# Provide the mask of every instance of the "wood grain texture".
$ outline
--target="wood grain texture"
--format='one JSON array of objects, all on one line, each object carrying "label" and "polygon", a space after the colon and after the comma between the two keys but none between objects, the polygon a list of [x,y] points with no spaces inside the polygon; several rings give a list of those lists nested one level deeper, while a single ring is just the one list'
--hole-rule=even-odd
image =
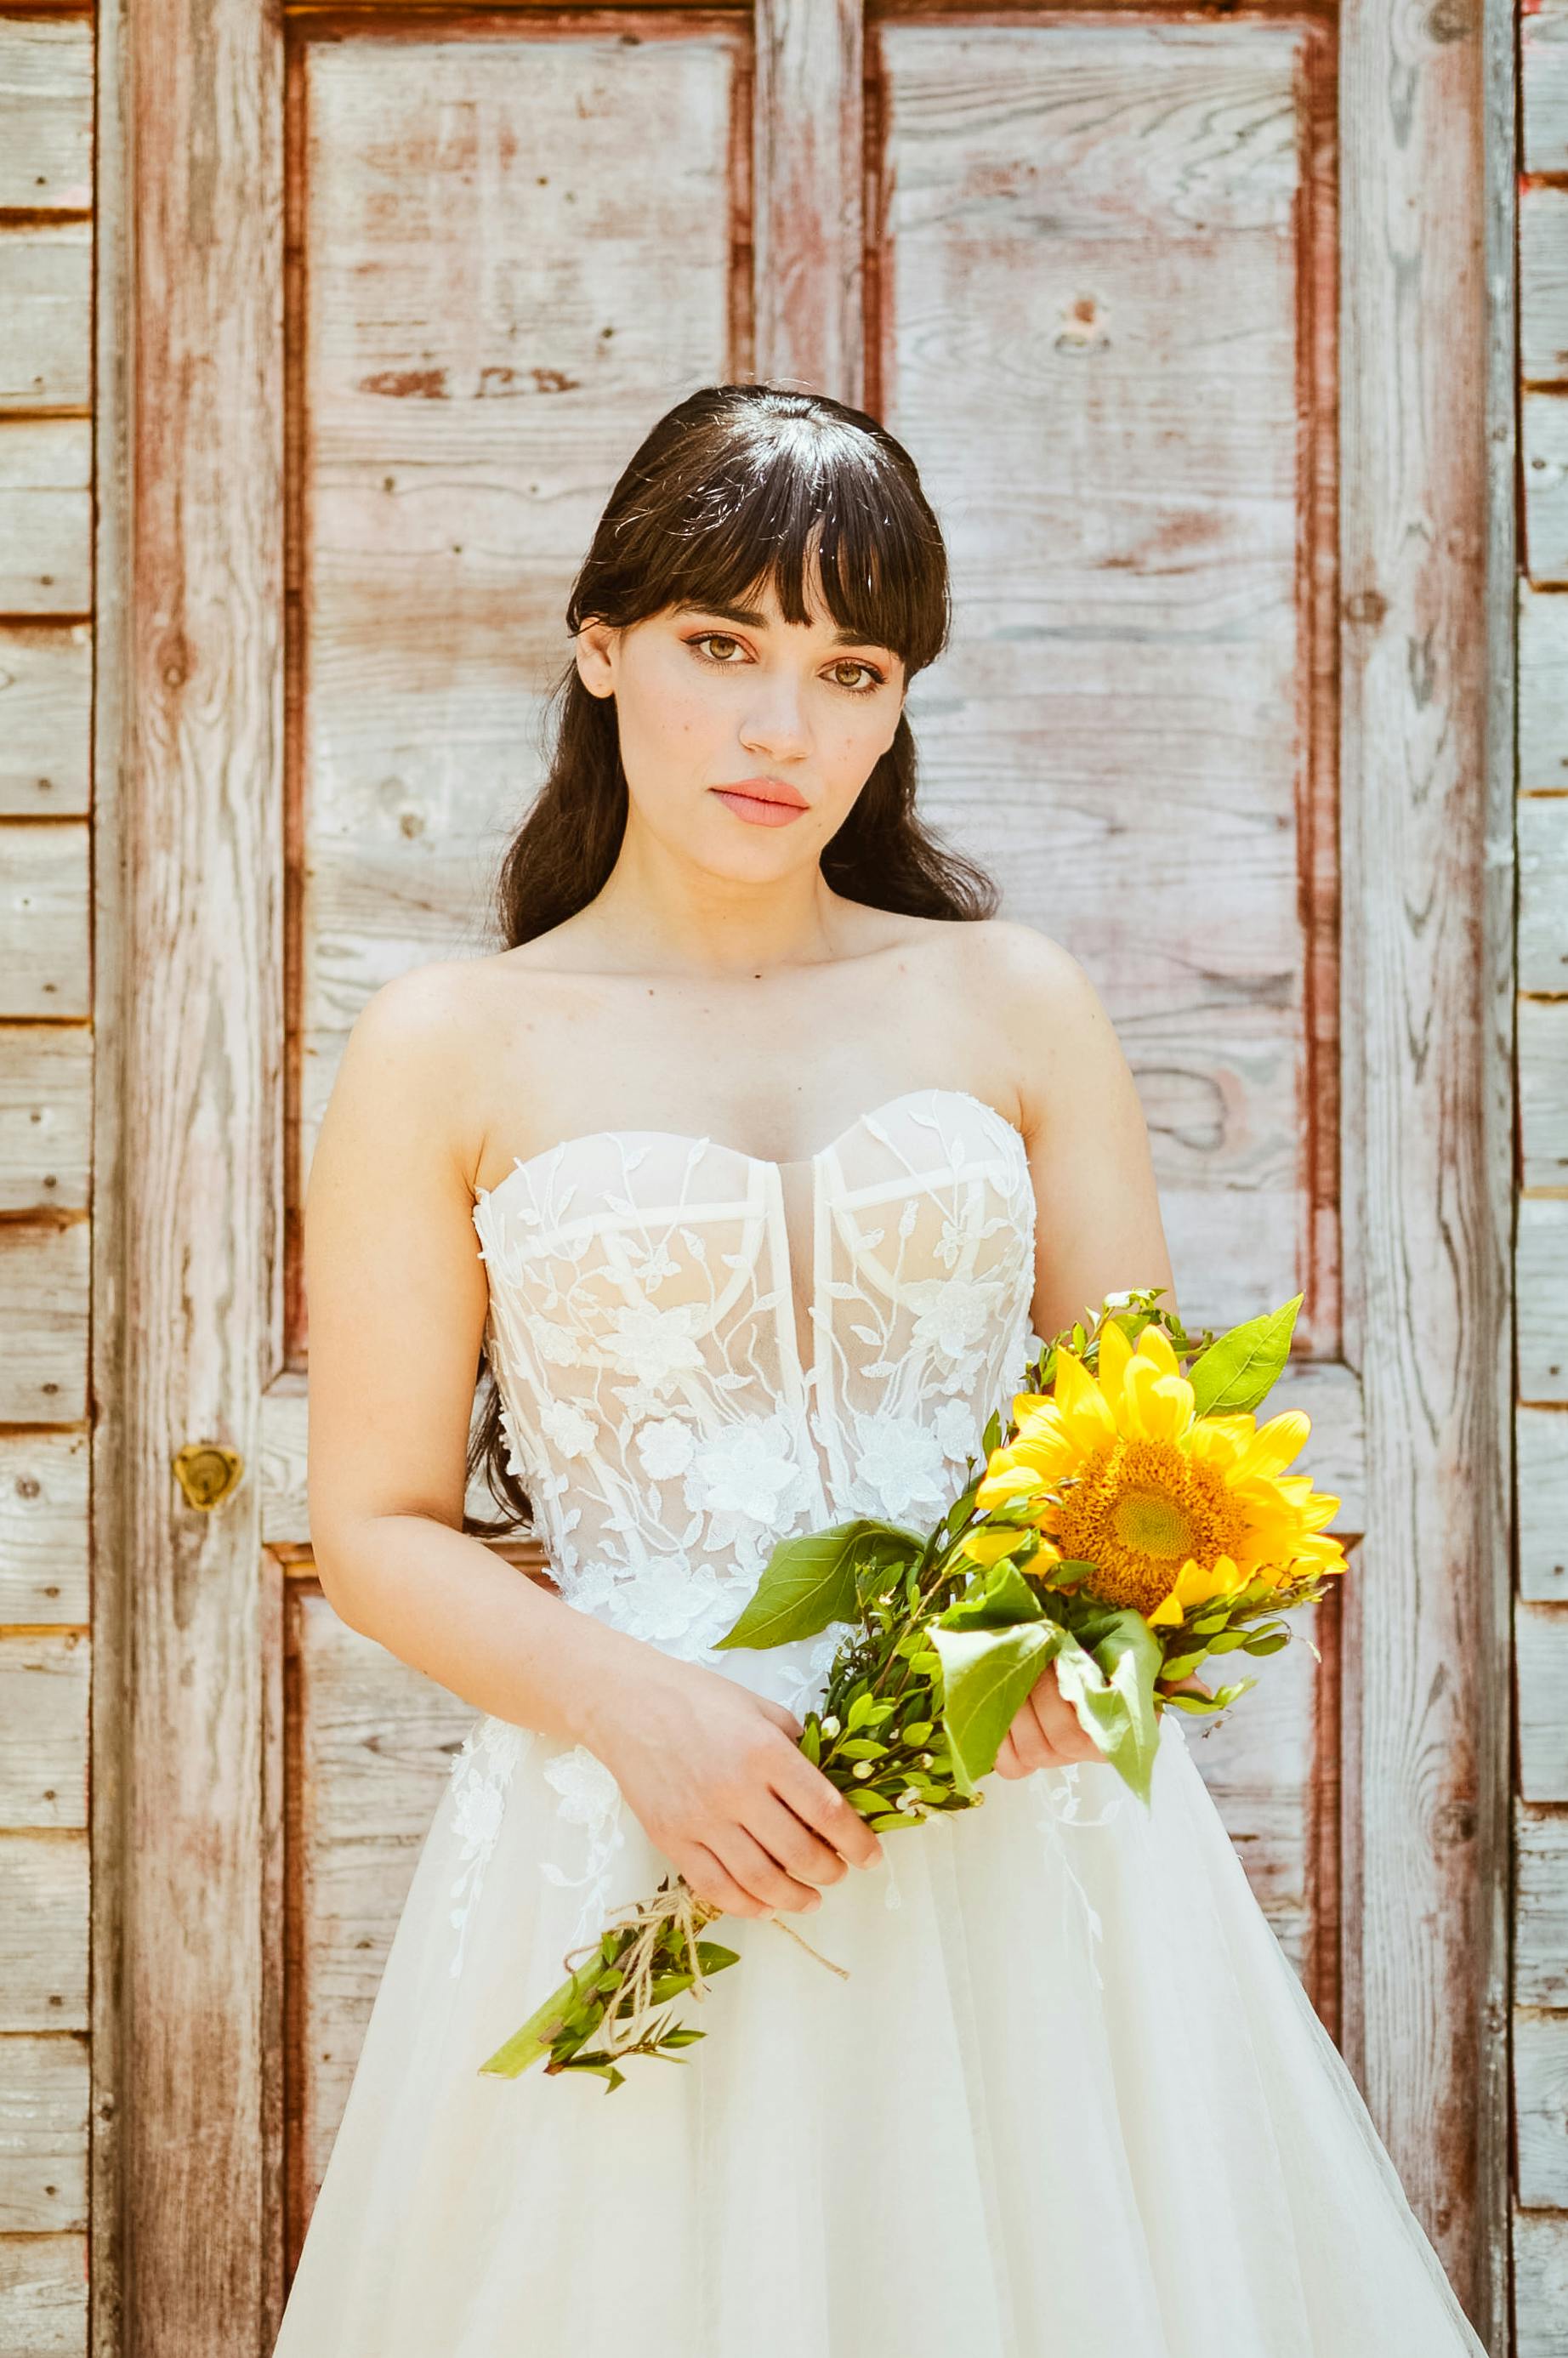
[{"label": "wood grain texture", "polygon": [[1519,220],[1519,262],[1520,373],[1526,380],[1558,382],[1568,379],[1568,188],[1548,184],[1527,185],[1521,191]]},{"label": "wood grain texture", "polygon": [[1418,35],[1396,0],[1369,0],[1341,20],[1343,661],[1345,896],[1346,1354],[1364,1374],[1369,1503],[1361,1576],[1345,1594],[1345,2048],[1411,2199],[1483,2338],[1501,2348],[1508,2327],[1508,2088],[1506,2072],[1509,1496],[1505,1471],[1512,1352],[1507,1243],[1512,1170],[1512,868],[1488,852],[1512,834],[1512,190],[1511,28],[1488,16],[1482,38],[1440,43]]},{"label": "wood grain texture", "polygon": [[[1520,1001],[1518,1011],[1517,1052],[1522,1185],[1534,1189],[1568,1188],[1568,1000]],[[1563,912],[1563,934],[1568,939],[1568,913]]]},{"label": "wood grain texture", "polygon": [[0,2032],[78,2031],[87,2028],[87,1966],[89,1927],[89,1845],[84,1834],[70,1833],[0,1831]]},{"label": "wood grain texture", "polygon": [[299,1121],[297,1202],[346,1030],[371,990],[411,964],[487,946],[492,871],[539,779],[537,742],[545,690],[570,653],[561,617],[571,579],[613,478],[662,409],[732,366],[738,299],[734,151],[749,145],[749,46],[742,23],[627,14],[622,29],[518,17],[483,38],[319,46],[303,60],[301,234],[304,252],[299,514],[303,703],[298,713]]},{"label": "wood grain texture", "polygon": [[1523,461],[1525,567],[1533,584],[1568,586],[1568,401],[1557,390],[1527,391],[1521,396],[1520,414]]},{"label": "wood grain texture", "polygon": [[1568,795],[1546,795],[1521,797],[1518,808],[1519,913],[1518,941],[1518,980],[1521,991],[1547,994],[1568,994]]},{"label": "wood grain texture", "polygon": [[860,330],[862,253],[862,10],[858,0],[761,0],[756,14],[753,243],[755,373],[761,379],[822,391],[858,406],[863,400],[864,351]]},{"label": "wood grain texture", "polygon": [[1568,2008],[1568,1810],[1516,1804],[1516,1935],[1514,1997],[1517,2004],[1545,2008]]},{"label": "wood grain texture", "polygon": [[92,652],[91,626],[81,623],[0,625],[0,816],[59,817],[83,813],[88,809]]},{"label": "wood grain texture", "polygon": [[0,225],[0,317],[5,320],[5,338],[0,348],[0,413],[27,408],[84,407],[88,404],[92,280],[92,231],[88,222],[70,222]]},{"label": "wood grain texture", "polygon": [[6,1350],[0,1357],[0,1422],[73,1422],[85,1416],[88,1335],[88,1296],[91,1275],[89,1228],[85,1222],[41,1223],[0,1222],[0,1332],[6,1337]]},{"label": "wood grain texture", "polygon": [[112,1288],[128,1305],[104,1379],[120,1417],[112,1551],[99,1557],[116,1649],[106,1673],[127,1692],[114,1748],[120,2003],[112,2065],[123,2240],[115,2259],[122,2358],[255,2349],[275,2255],[264,2250],[261,1561],[254,1482],[211,1515],[187,1507],[169,1469],[184,1440],[219,1437],[254,1463],[261,1385],[280,1352],[281,779],[282,57],[276,16],[244,0],[146,0],[126,16],[116,86],[135,103],[129,412],[134,495],[117,579],[127,614],[127,736],[116,748],[135,784],[119,809],[122,1116],[129,1144],[114,1173],[120,1226]]},{"label": "wood grain texture", "polygon": [[0,208],[25,211],[86,211],[92,202],[92,25],[88,18],[0,17]]},{"label": "wood grain texture", "polygon": [[1528,1600],[1568,1602],[1568,1412],[1520,1406],[1516,1414],[1517,1473],[1519,1513],[1519,1594]]},{"label": "wood grain texture", "polygon": [[89,1445],[85,1432],[0,1432],[0,1624],[86,1624],[89,1616],[88,1518]]},{"label": "wood grain texture", "polygon": [[1568,172],[1568,0],[1534,0],[1521,9],[1519,25],[1523,169],[1530,173]]},{"label": "wood grain texture", "polygon": [[1509,2358],[1568,2358],[1568,2214],[1519,2211],[1514,2212],[1515,2302],[1518,2332]]},{"label": "wood grain texture", "polygon": [[289,1944],[298,1959],[297,2048],[292,2077],[300,2105],[289,2126],[299,2150],[293,2241],[302,2234],[330,2153],[382,1972],[416,1858],[458,1747],[477,1716],[472,1707],[343,1624],[324,1597],[308,1589],[292,1599],[290,1645],[297,1667],[297,1719],[287,1738],[296,1778],[291,1797],[294,1886],[301,1910]]},{"label": "wood grain texture", "polygon": [[1521,1800],[1535,1802],[1568,1802],[1568,1611],[1554,1604],[1538,1604],[1521,1598],[1515,1608],[1518,1717],[1519,1790]]},{"label": "wood grain texture", "polygon": [[1519,1202],[1515,1265],[1518,1297],[1518,1381],[1519,1399],[1527,1402],[1568,1402],[1568,1199],[1525,1196]]},{"label": "wood grain texture", "polygon": [[[1065,940],[1103,991],[1140,1082],[1184,1314],[1217,1324],[1255,1313],[1314,1276],[1309,1316],[1333,1343],[1334,1301],[1317,1299],[1312,1141],[1318,1128],[1310,1000],[1318,873],[1297,813],[1325,712],[1314,694],[1316,438],[1333,418],[1316,406],[1314,293],[1322,222],[1302,93],[1310,78],[1299,27],[1083,23],[1069,16],[1053,24],[883,23],[876,36],[878,311],[869,329],[881,415],[914,449],[950,545],[957,610],[951,649],[910,693],[929,816],[1005,879],[1008,908]],[[963,431],[954,432],[954,385],[962,380]]]},{"label": "wood grain texture", "polygon": [[92,1035],[87,1025],[16,1023],[7,1026],[0,1043],[0,1211],[84,1210],[87,1206],[91,1155]]},{"label": "wood grain texture", "polygon": [[84,614],[91,603],[91,429],[84,420],[0,417],[0,612],[11,615]]},{"label": "wood grain texture", "polygon": [[61,2234],[0,2242],[0,2347],[9,2358],[79,2358],[87,2349],[87,2238],[78,2234]]},{"label": "wood grain texture", "polygon": [[82,2035],[41,2036],[16,2035],[0,2039],[0,2234],[38,2235],[87,2228],[86,2172],[90,2072],[88,2042]]},{"label": "wood grain texture", "polygon": [[1514,2012],[1513,2033],[1517,2095],[1518,2198],[1523,2209],[1568,2209],[1568,2012],[1544,2012],[1520,2006]]},{"label": "wood grain texture", "polygon": [[[88,1821],[88,1717],[91,1647],[84,1630],[0,1631],[0,1826],[10,1828],[85,1828]],[[0,2048],[0,2079],[4,2076],[5,2051]]]},{"label": "wood grain texture", "polygon": [[89,838],[86,824],[66,819],[56,825],[0,825],[0,1016],[67,1018],[85,1014],[91,990],[90,942]]},{"label": "wood grain texture", "polygon": [[1528,581],[1520,579],[1518,597],[1519,659],[1519,783],[1522,794],[1568,793],[1568,596],[1535,590]]}]

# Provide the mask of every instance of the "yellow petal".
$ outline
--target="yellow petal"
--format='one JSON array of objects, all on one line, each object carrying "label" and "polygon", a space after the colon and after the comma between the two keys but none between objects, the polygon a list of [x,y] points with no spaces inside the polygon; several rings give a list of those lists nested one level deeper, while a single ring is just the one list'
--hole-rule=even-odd
[{"label": "yellow petal", "polygon": [[1176,1376],[1180,1371],[1173,1346],[1163,1329],[1157,1325],[1152,1323],[1140,1331],[1137,1342],[1137,1355],[1152,1362],[1160,1375]]},{"label": "yellow petal", "polygon": [[1109,1444],[1116,1437],[1116,1424],[1099,1388],[1079,1360],[1067,1351],[1059,1352],[1054,1390],[1057,1409],[1074,1443],[1086,1453]]},{"label": "yellow petal", "polygon": [[1173,1590],[1145,1617],[1148,1627],[1153,1628],[1179,1624],[1183,1617],[1183,1612]]},{"label": "yellow petal", "polygon": [[1233,1478],[1239,1481],[1256,1476],[1273,1477],[1278,1476],[1297,1457],[1310,1433],[1310,1419],[1300,1410],[1288,1410],[1273,1416],[1260,1428],[1236,1467]]},{"label": "yellow petal", "polygon": [[1102,1329],[1099,1339],[1098,1374],[1100,1390],[1113,1415],[1118,1413],[1121,1401],[1125,1370],[1132,1354],[1132,1347],[1121,1329],[1113,1324],[1108,1324]]},{"label": "yellow petal", "polygon": [[981,1565],[989,1565],[1010,1552],[1019,1541],[1016,1529],[1004,1526],[993,1526],[975,1530],[965,1536],[961,1551],[969,1559]]},{"label": "yellow petal", "polygon": [[1173,1442],[1179,1440],[1193,1422],[1194,1397],[1191,1385],[1177,1375],[1159,1372],[1153,1362],[1140,1353],[1130,1360],[1124,1383],[1122,1423],[1130,1431],[1151,1440]]}]

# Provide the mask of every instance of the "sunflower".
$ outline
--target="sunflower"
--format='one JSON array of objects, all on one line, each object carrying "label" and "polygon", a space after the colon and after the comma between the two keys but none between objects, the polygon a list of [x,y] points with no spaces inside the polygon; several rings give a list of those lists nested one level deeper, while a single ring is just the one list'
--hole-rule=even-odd
[{"label": "sunflower", "polygon": [[1041,1558],[1091,1564],[1087,1591],[1110,1605],[1136,1608],[1153,1626],[1179,1623],[1184,1612],[1263,1577],[1272,1585],[1346,1570],[1342,1543],[1324,1531],[1341,1502],[1286,1471],[1305,1442],[1311,1424],[1302,1411],[1284,1411],[1260,1426],[1251,1414],[1199,1414],[1167,1335],[1152,1323],[1131,1344],[1119,1327],[1108,1322],[1100,1333],[1098,1375],[1066,1349],[1058,1350],[1054,1393],[1014,1396],[1015,1438],[990,1455],[975,1499],[979,1509],[1028,1502]]}]

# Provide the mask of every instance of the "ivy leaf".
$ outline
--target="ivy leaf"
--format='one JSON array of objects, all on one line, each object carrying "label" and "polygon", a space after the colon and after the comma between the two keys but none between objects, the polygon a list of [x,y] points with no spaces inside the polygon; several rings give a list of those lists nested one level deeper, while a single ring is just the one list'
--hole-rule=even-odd
[{"label": "ivy leaf", "polygon": [[1195,1362],[1189,1373],[1196,1414],[1235,1414],[1257,1409],[1286,1365],[1295,1320],[1303,1297],[1300,1293],[1280,1308],[1240,1325],[1217,1338]]},{"label": "ivy leaf", "polygon": [[718,1649],[766,1649],[818,1634],[833,1623],[855,1621],[860,1612],[856,1567],[869,1559],[880,1577],[892,1565],[902,1569],[925,1546],[921,1536],[877,1520],[861,1519],[779,1542],[773,1549],[754,1592],[731,1628],[716,1641]]},{"label": "ivy leaf", "polygon": [[1044,1617],[1044,1608],[1012,1560],[1003,1557],[991,1565],[935,1618],[932,1628],[961,1629],[1007,1628]]}]

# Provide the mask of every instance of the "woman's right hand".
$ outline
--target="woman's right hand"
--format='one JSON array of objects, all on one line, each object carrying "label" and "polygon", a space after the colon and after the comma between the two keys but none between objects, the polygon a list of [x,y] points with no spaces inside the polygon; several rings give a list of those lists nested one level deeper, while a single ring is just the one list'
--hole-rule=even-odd
[{"label": "woman's right hand", "polygon": [[728,1913],[752,1917],[821,1905],[817,1886],[838,1882],[851,1866],[869,1866],[881,1861],[883,1848],[869,1824],[797,1747],[803,1725],[787,1708],[702,1665],[658,1655],[599,1711],[589,1747],[610,1770],[651,1841],[668,1858],[699,1898]]}]

